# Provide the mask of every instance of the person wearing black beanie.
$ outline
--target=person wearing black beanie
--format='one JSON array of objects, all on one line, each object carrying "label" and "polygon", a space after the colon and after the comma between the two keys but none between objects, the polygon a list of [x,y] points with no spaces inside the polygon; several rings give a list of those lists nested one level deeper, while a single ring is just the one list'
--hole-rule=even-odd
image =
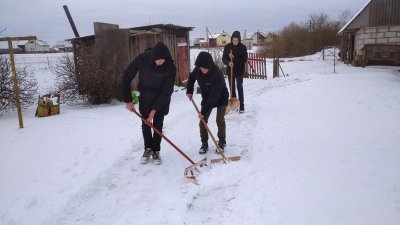
[{"label": "person wearing black beanie", "polygon": [[[198,116],[201,121],[202,118],[207,123],[213,108],[217,108],[216,120],[218,129],[219,147],[224,150],[226,143],[226,134],[225,113],[228,102],[228,98],[229,94],[222,71],[216,66],[210,53],[201,51],[195,61],[195,67],[189,75],[187,86],[187,97],[192,100],[195,82],[196,80],[201,90],[202,101],[201,102],[201,110]],[[200,130],[200,135],[202,144],[199,153],[204,155],[208,150],[208,133],[206,128],[202,122],[199,122]]]},{"label": "person wearing black beanie", "polygon": [[[226,44],[224,48],[222,59],[223,63],[227,66],[227,73],[229,82],[231,83],[231,76],[232,78],[232,87],[231,94],[232,92],[232,97],[236,97],[236,85],[237,87],[240,104],[239,113],[244,113],[244,102],[243,83],[243,79],[245,68],[245,64],[248,58],[246,46],[241,42],[241,36],[239,31],[234,31],[231,37],[231,43]],[[233,75],[231,75],[231,69],[233,66]]]},{"label": "person wearing black beanie", "polygon": [[[136,111],[134,104],[132,103],[131,88],[131,83],[138,72],[140,73],[138,81],[138,91],[140,92],[139,103],[139,112],[149,123],[153,123],[154,127],[162,132],[164,117],[168,114],[171,98],[174,88],[174,82],[176,74],[176,67],[167,46],[159,41],[152,49],[148,49],[144,52],[138,55],[130,64],[127,68],[123,76],[122,81],[123,100],[126,104],[126,108],[130,111]],[[141,160],[142,165],[149,162],[151,155],[153,159],[153,163],[157,165],[161,163],[160,150],[161,136],[151,130],[151,129],[146,123],[142,122],[142,131],[144,142],[144,153]]]}]

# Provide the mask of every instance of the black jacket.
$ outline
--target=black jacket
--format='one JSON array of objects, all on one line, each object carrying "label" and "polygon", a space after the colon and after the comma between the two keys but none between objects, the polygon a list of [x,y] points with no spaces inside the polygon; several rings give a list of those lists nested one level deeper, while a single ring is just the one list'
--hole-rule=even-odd
[{"label": "black jacket", "polygon": [[[229,66],[229,63],[231,59],[229,58],[229,54],[231,50],[234,56],[233,62],[234,64],[233,71],[233,75],[236,76],[243,76],[245,68],[245,64],[247,61],[248,57],[247,53],[247,49],[245,45],[241,43],[240,31],[236,31],[232,33],[231,39],[231,43],[226,44],[224,48],[222,59],[223,63],[228,66],[227,67],[227,75],[231,76],[231,70]],[[238,45],[234,46],[232,42],[232,39],[236,37],[240,40],[239,41]]]},{"label": "black jacket", "polygon": [[[139,103],[139,110],[142,115],[148,115],[152,109],[155,109],[157,113],[161,113],[168,115],[171,98],[174,88],[174,81],[176,74],[176,67],[168,49],[167,46],[160,42],[152,49],[147,50],[136,57],[127,68],[123,76],[122,82],[123,98],[125,103],[132,102],[131,89],[131,82],[139,71],[138,91],[140,92]],[[163,59],[167,60],[160,66],[157,66],[154,61],[158,59]]]},{"label": "black jacket", "polygon": [[[211,112],[214,107],[216,107],[228,104],[228,99],[229,95],[228,90],[226,86],[225,81],[223,74],[219,68],[215,65],[210,54],[206,52],[201,52],[197,58],[195,64],[196,66],[193,70],[189,75],[187,87],[187,94],[193,94],[195,81],[196,83],[196,80],[201,90],[202,99],[201,106],[201,114],[206,115]],[[203,74],[199,67],[203,67],[209,69],[208,74]]]}]

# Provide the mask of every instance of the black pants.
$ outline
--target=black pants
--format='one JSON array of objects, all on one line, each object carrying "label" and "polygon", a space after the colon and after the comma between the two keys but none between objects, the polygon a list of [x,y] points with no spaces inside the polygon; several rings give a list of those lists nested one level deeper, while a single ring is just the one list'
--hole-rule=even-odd
[{"label": "black pants", "polygon": [[[144,140],[144,144],[145,148],[151,148],[153,152],[154,151],[160,151],[160,145],[162,137],[152,130],[153,129],[142,121],[142,131]],[[163,123],[165,114],[164,116],[162,113],[156,113],[153,119],[153,126],[156,128],[161,132],[162,132]],[[144,118],[147,119],[149,115],[143,115]]]},{"label": "black pants", "polygon": [[[217,135],[220,140],[225,140],[226,138],[226,133],[225,114],[226,108],[227,106],[223,105],[225,106],[221,106],[217,107],[217,110],[216,121],[218,129],[218,133]],[[201,142],[207,142],[208,140],[208,133],[206,128],[202,122],[201,120],[199,124],[200,128],[200,132]],[[204,119],[208,124],[209,115],[210,117],[211,112],[206,115],[204,115]]]},{"label": "black pants", "polygon": [[[232,97],[237,97],[236,92],[236,85],[237,83],[238,96],[239,94],[240,108],[242,110],[244,110],[244,102],[243,85],[243,75],[239,75],[237,76],[233,76],[232,87]],[[228,76],[229,86],[231,83],[231,76],[230,75]]]}]

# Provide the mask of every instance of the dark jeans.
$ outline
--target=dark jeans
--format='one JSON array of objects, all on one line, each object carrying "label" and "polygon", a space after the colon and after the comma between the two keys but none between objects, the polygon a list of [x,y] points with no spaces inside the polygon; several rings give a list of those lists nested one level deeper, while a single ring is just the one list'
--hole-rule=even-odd
[{"label": "dark jeans", "polygon": [[[236,85],[237,83],[237,88],[239,97],[240,105],[240,109],[243,109],[244,111],[244,102],[243,85],[243,75],[238,75],[240,76],[235,76],[232,78],[234,78],[232,82],[232,97],[237,97],[236,92]],[[230,75],[229,77],[228,75],[229,86],[230,85],[231,79]]]},{"label": "dark jeans", "polygon": [[[217,109],[216,121],[218,129],[218,133],[217,135],[220,140],[225,140],[226,138],[226,131],[225,116],[226,106],[218,106]],[[208,140],[208,133],[206,128],[200,120],[199,127],[200,125],[200,132],[201,142],[207,142]],[[206,115],[204,115],[204,119],[208,124],[209,115],[210,117],[211,112]]]},{"label": "dark jeans", "polygon": [[[151,127],[147,125],[142,121],[142,130],[145,148],[151,148],[153,152],[154,151],[160,151],[160,145],[162,137],[155,132],[154,131],[153,132]],[[153,119],[153,126],[156,128],[161,132],[162,132],[163,123],[165,114],[164,116],[162,113],[156,113]],[[143,115],[144,118],[147,119],[148,115]]]}]

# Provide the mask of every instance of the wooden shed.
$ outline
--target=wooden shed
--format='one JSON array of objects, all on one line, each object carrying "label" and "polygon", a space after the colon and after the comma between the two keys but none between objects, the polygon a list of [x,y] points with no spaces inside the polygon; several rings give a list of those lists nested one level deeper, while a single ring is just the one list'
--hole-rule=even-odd
[{"label": "wooden shed", "polygon": [[[177,67],[176,82],[174,83],[178,86],[182,86],[188,78],[190,67],[189,33],[194,27],[186,27],[170,24],[160,24],[122,29],[119,25],[95,22],[94,27],[95,34],[88,36],[71,39],[73,45],[75,62],[77,75],[81,81],[86,80],[82,78],[91,76],[92,70],[90,62],[92,58],[90,52],[96,52],[97,59],[102,65],[107,64],[107,72],[111,78],[109,82],[114,82],[118,90],[120,88],[119,84],[122,76],[126,68],[133,59],[139,54],[152,47],[160,41],[167,45],[169,49]],[[116,98],[121,99],[120,91],[116,91]],[[136,78],[132,84],[133,88],[138,83]],[[78,87],[80,82],[78,80]]]},{"label": "wooden shed", "polygon": [[369,0],[358,12],[338,33],[342,37],[341,48],[341,52],[340,56],[342,61],[346,63],[350,63],[355,66],[378,65],[400,65],[400,0]]}]

